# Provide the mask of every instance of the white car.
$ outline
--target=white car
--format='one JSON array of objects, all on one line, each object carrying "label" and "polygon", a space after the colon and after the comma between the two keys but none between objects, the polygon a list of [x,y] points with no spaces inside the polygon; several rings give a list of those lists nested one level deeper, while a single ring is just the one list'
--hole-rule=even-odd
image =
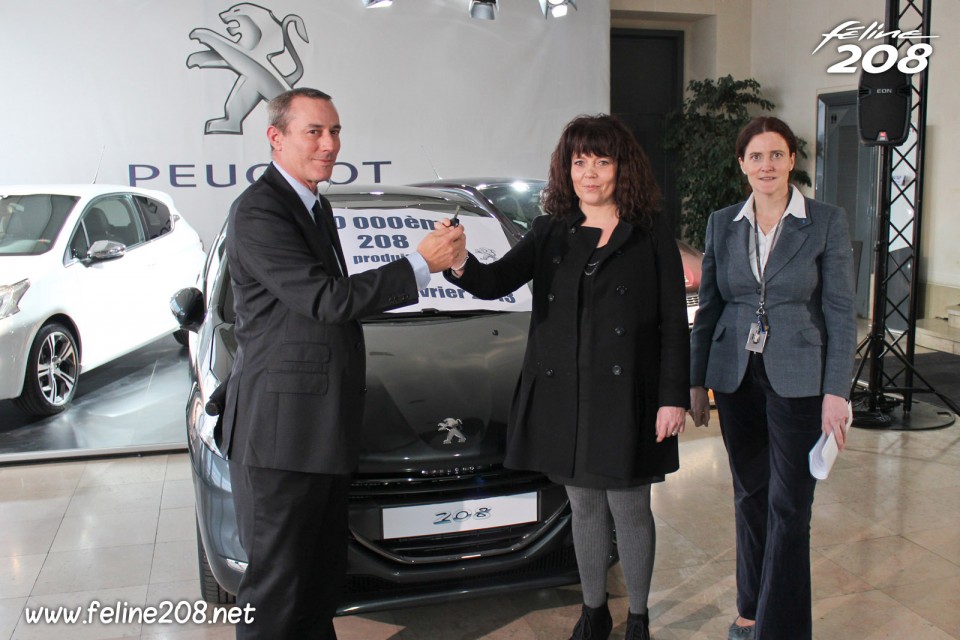
[{"label": "white car", "polygon": [[0,400],[12,398],[21,409],[32,415],[49,415],[61,412],[76,394],[79,374],[117,358],[172,332],[184,341],[169,310],[170,296],[181,288],[195,285],[205,257],[201,239],[176,210],[171,197],[161,192],[123,186],[103,185],[27,185],[0,187]]}]

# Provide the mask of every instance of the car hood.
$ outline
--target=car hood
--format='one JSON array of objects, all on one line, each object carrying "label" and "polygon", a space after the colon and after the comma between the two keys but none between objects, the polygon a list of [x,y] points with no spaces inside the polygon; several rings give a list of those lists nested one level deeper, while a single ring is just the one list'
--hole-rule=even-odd
[{"label": "car hood", "polygon": [[[507,416],[522,364],[530,318],[529,311],[454,318],[401,318],[363,323],[367,354],[367,388],[358,473],[364,474],[407,475],[426,477],[458,475],[460,470],[480,469],[503,462]],[[219,329],[217,340],[230,355],[215,366],[221,376],[228,370],[236,348],[231,325]]]},{"label": "car hood", "polygon": [[508,412],[522,363],[529,323],[529,313],[503,313],[465,318],[413,322],[365,324],[365,339],[367,346],[367,389],[359,472],[364,473],[414,473],[420,475],[450,475],[465,467],[484,466],[502,461]]},{"label": "car hood", "polygon": [[40,278],[49,268],[50,261],[48,253],[39,255],[23,256],[0,255],[0,286],[13,284],[29,278],[33,282]]}]

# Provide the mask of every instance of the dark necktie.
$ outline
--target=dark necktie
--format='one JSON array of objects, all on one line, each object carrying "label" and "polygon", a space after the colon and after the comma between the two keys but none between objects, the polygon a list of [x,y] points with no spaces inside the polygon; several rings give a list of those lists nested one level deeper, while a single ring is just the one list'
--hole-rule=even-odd
[{"label": "dark necktie", "polygon": [[332,216],[321,204],[317,199],[312,208],[312,212],[314,221],[320,230],[326,233],[334,251],[340,272],[339,275],[346,275],[346,265],[344,261],[342,248],[337,230]]}]

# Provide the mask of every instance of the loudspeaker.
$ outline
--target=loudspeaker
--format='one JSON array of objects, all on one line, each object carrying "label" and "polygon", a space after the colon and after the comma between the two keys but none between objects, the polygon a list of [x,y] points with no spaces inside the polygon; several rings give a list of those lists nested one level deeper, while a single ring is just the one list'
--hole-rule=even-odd
[{"label": "loudspeaker", "polygon": [[911,87],[909,76],[893,66],[890,70],[879,73],[861,72],[858,95],[859,132],[862,142],[868,146],[884,145],[893,146],[901,144],[908,138],[910,119]]}]

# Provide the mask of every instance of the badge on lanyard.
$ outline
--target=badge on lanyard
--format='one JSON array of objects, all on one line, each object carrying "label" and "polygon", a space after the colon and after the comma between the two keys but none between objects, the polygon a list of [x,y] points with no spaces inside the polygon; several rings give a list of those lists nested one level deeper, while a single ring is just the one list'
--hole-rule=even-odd
[{"label": "badge on lanyard", "polygon": [[[758,229],[760,223],[755,220],[754,225],[754,237],[755,257],[758,277],[760,281],[760,297],[759,306],[756,312],[756,322],[751,324],[745,348],[748,351],[762,354],[769,334],[770,328],[767,314],[765,309],[766,285],[764,265],[760,262],[760,249]],[[771,252],[779,235],[783,219],[782,215],[776,226],[771,244]]]},{"label": "badge on lanyard", "polygon": [[766,312],[761,308],[757,314],[757,321],[751,324],[746,345],[746,350],[757,353],[762,353],[769,333],[769,321],[768,323]]}]

